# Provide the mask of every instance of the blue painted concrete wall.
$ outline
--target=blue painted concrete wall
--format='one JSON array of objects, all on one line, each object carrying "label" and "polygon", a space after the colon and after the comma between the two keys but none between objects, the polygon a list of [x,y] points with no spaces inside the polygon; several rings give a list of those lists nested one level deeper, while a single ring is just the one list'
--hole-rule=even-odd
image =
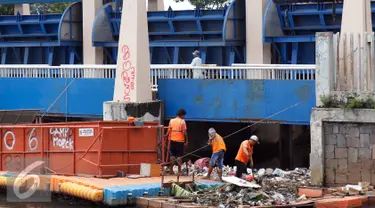
[{"label": "blue painted concrete wall", "polygon": [[[173,118],[178,108],[184,108],[188,111],[187,120],[233,122],[254,120],[267,117],[301,101],[301,104],[270,119],[280,120],[284,123],[297,124],[309,124],[311,107],[315,107],[315,81],[284,80],[267,80],[263,81],[239,80],[168,80],[159,80],[159,99],[165,101],[165,112],[167,118]],[[48,109],[57,98],[57,101],[49,111],[51,113],[67,113],[72,116],[102,115],[103,102],[113,99],[114,79],[72,79],[0,78],[0,110],[29,109]],[[68,84],[71,83],[67,91],[62,93]]]},{"label": "blue painted concrete wall", "polygon": [[176,111],[180,108],[186,109],[187,113],[186,120],[203,121],[203,120],[212,121],[224,121],[228,122],[249,121],[268,117],[299,102],[303,101],[301,104],[275,116],[270,119],[292,124],[305,124],[309,125],[311,108],[315,107],[315,80],[206,80],[171,80],[166,79],[164,80],[159,80],[158,95],[160,100],[164,100],[166,117],[169,118],[175,117]]},{"label": "blue painted concrete wall", "polygon": [[63,93],[50,110],[51,113],[66,113],[76,115],[97,115],[101,116],[103,112],[103,102],[108,101],[113,99],[114,79],[57,79],[37,78],[0,78],[0,110],[29,109],[42,108],[46,110],[59,96],[70,83],[71,83],[67,91]]}]

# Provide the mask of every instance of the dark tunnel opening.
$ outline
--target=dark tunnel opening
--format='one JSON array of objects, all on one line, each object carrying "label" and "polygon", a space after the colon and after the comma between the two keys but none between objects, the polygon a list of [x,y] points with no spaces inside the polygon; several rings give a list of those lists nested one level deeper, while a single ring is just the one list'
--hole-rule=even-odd
[{"label": "dark tunnel opening", "polygon": [[[234,160],[237,154],[241,142],[247,139],[252,135],[257,135],[260,140],[260,144],[255,147],[253,156],[254,162],[254,168],[272,168],[293,169],[297,167],[309,167],[310,141],[310,127],[301,125],[292,125],[273,123],[258,123],[225,139],[227,150],[223,164],[233,166],[234,164]],[[213,126],[216,130],[223,138],[249,125],[249,123],[235,123],[213,122],[205,122],[187,121],[189,144],[187,149],[185,150],[185,154],[196,150],[207,144],[208,138],[208,129]],[[193,162],[202,157],[210,157],[212,153],[211,147],[207,147],[185,158],[184,161],[190,160]],[[169,121],[166,121],[167,126]]]}]

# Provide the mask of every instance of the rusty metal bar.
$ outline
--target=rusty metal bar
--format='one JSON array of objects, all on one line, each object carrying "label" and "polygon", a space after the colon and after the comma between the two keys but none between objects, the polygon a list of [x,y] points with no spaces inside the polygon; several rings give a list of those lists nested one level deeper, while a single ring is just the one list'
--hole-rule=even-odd
[{"label": "rusty metal bar", "polygon": [[[73,167],[73,173],[76,174],[77,174],[76,169],[76,164],[75,166],[76,162],[75,164],[76,158],[75,156],[76,154],[76,143],[78,142],[74,141],[73,144],[73,161],[72,163],[74,164]],[[73,137],[76,141],[77,139],[75,133],[77,131],[73,131]]]},{"label": "rusty metal bar", "polygon": [[[129,153],[127,152],[134,153],[157,153],[157,150],[104,150],[106,151],[102,151],[102,153]],[[61,151],[53,150],[55,151],[43,151],[46,153],[71,153],[73,152]],[[40,153],[40,151],[27,151],[29,152],[24,152],[26,153]],[[74,152],[77,153],[81,153],[87,151],[85,150],[78,150]],[[88,152],[92,153],[96,153],[100,150],[91,150]],[[23,152],[10,152],[13,153],[17,153],[22,154]]]},{"label": "rusty metal bar", "polygon": [[41,136],[41,141],[42,139],[41,144],[41,158],[43,162],[45,162],[44,155],[44,139],[43,134],[44,136],[43,132],[43,128],[40,128]]},{"label": "rusty metal bar", "polygon": [[165,138],[164,140],[165,134],[164,129],[162,129],[161,138],[162,145],[162,149],[161,152],[162,156],[161,160],[162,158],[162,163],[165,163]]},{"label": "rusty metal bar", "polygon": [[51,169],[46,166],[43,167],[53,173],[57,173],[57,172]]},{"label": "rusty metal bar", "polygon": [[152,129],[156,128],[156,129],[160,128],[164,128],[164,126],[162,125],[157,126],[153,126],[149,125],[151,126],[124,126],[108,127],[102,127],[100,128],[107,129],[145,129],[143,128],[148,129]]},{"label": "rusty metal bar", "polygon": [[142,164],[112,164],[110,165],[100,165],[100,167],[120,167],[135,166],[139,166]]},{"label": "rusty metal bar", "polygon": [[99,139],[99,148],[97,162],[98,172],[100,178],[102,176],[101,165],[101,157],[103,142],[102,143],[103,139],[102,140],[103,136],[103,129],[101,129],[100,134],[100,138],[102,139]]},{"label": "rusty metal bar", "polygon": [[83,158],[82,159],[82,160],[88,162],[90,164],[95,165],[93,166],[97,166],[99,165],[87,159]]}]

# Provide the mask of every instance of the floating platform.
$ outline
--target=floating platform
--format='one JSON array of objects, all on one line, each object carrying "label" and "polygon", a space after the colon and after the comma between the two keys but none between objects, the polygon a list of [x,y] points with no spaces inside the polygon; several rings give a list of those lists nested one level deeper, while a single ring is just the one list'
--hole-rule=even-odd
[{"label": "floating platform", "polygon": [[[43,175],[39,176],[41,182],[38,186],[38,190],[44,190],[59,194],[64,194],[111,206],[117,206],[131,204],[135,204],[137,197],[143,197],[146,191],[149,197],[158,196],[161,190],[161,177],[135,178],[137,179],[123,178],[112,178],[108,179],[84,177],[73,176]],[[15,174],[13,174],[2,172],[0,179],[0,186],[4,187],[12,183],[15,178]],[[199,180],[194,181],[204,188],[219,186],[224,183],[197,179]],[[176,182],[178,177],[174,176],[165,176],[164,179],[165,184]],[[191,177],[182,176],[178,179],[180,183],[191,182]],[[30,181],[23,181],[24,187],[29,187],[34,186],[34,182],[32,178]],[[163,196],[169,196],[170,188],[163,188]]]}]

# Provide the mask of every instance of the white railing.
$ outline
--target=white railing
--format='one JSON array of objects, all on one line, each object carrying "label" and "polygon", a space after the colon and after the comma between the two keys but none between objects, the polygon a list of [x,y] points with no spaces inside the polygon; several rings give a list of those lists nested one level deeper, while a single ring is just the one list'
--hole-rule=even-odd
[{"label": "white railing", "polygon": [[[251,80],[255,79],[278,80],[315,80],[315,65],[253,65],[235,64],[230,67],[213,66],[205,67],[191,67],[188,65],[151,65],[150,74],[150,80],[152,83],[153,88],[157,88],[158,79],[190,79],[198,77],[201,79],[234,79]],[[86,79],[111,79],[115,78],[116,65],[63,65],[59,66],[37,65],[0,65],[0,78],[73,78]]]}]

